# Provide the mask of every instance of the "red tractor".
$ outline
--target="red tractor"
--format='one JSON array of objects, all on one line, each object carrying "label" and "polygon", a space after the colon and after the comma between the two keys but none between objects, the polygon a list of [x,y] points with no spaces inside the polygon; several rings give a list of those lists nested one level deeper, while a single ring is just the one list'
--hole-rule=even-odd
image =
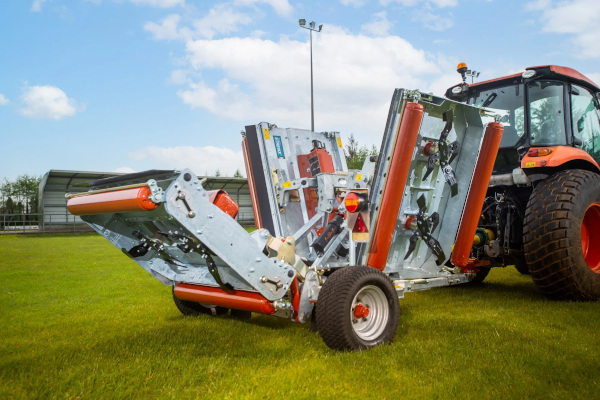
[{"label": "red tractor", "polygon": [[491,267],[514,265],[521,273],[530,274],[540,290],[551,299],[568,300],[594,300],[600,298],[600,165],[600,88],[587,77],[570,68],[551,65],[526,68],[525,72],[471,84],[466,83],[466,64],[460,63],[458,69],[464,82],[447,89],[446,98],[485,108],[501,116],[504,132],[480,219],[471,256],[479,260],[480,270],[474,281],[482,282]]}]

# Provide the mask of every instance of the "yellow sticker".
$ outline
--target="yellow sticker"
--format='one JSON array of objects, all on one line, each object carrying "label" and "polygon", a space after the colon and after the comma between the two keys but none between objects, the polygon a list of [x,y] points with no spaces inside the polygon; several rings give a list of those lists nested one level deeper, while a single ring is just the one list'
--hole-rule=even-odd
[{"label": "yellow sticker", "polygon": [[285,182],[282,184],[283,188],[287,188],[291,187],[291,181],[286,181],[288,182]]},{"label": "yellow sticker", "polygon": [[356,181],[362,181],[362,174],[357,174],[356,177]]},{"label": "yellow sticker", "polygon": [[264,135],[266,140],[269,140],[270,138],[269,130],[266,128],[262,129],[264,130]]},{"label": "yellow sticker", "polygon": [[537,167],[536,166],[536,162],[527,162],[525,166],[527,168]]},{"label": "yellow sticker", "polygon": [[342,148],[343,147],[342,142],[340,137],[337,137],[337,139],[338,147]]}]

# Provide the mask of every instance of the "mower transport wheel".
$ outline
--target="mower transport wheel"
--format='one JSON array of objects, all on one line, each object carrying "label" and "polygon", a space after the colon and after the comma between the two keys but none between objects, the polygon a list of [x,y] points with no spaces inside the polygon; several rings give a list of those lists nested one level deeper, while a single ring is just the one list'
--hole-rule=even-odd
[{"label": "mower transport wheel", "polygon": [[400,313],[398,297],[392,281],[383,273],[373,268],[361,266],[355,266],[341,269],[332,274],[325,282],[320,292],[316,306],[316,318],[318,322],[318,331],[327,346],[336,350],[354,350],[368,348],[392,341],[396,332]]},{"label": "mower transport wheel", "polygon": [[470,282],[467,283],[470,285],[478,285],[482,283],[489,273],[491,269],[491,267],[479,267],[479,273],[478,271]]},{"label": "mower transport wheel", "polygon": [[600,176],[595,173],[583,170],[574,169],[558,172],[536,186],[529,200],[525,214],[524,229],[524,250],[530,273],[537,287],[549,298],[559,300],[597,300],[600,296]]},{"label": "mower transport wheel", "polygon": [[230,309],[223,307],[210,305],[206,305],[192,301],[188,301],[182,300],[176,297],[174,293],[174,285],[172,290],[174,302],[176,306],[182,314],[187,316],[192,315],[206,314],[215,316],[216,315],[222,315],[228,312]]}]

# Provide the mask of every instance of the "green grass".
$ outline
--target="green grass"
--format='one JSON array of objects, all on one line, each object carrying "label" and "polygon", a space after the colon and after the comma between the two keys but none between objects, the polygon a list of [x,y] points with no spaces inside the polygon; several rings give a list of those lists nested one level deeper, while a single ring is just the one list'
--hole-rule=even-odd
[{"label": "green grass", "polygon": [[183,317],[173,304],[169,290],[98,235],[56,236],[0,236],[0,398],[76,398],[99,399],[125,398],[176,399],[195,398],[335,399],[466,398],[569,398],[596,399],[600,397],[600,303],[561,303],[544,300],[529,279],[512,268],[492,271],[481,288],[455,287],[410,294],[401,303],[401,320],[394,344],[363,352],[340,353],[329,350],[317,334],[309,332],[307,325],[255,314],[248,323],[224,317]]}]

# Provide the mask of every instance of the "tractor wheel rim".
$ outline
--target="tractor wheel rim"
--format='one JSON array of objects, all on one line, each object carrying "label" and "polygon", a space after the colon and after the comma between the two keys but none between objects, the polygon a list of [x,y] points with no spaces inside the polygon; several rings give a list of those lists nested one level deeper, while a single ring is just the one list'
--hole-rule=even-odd
[{"label": "tractor wheel rim", "polygon": [[584,258],[589,268],[594,272],[600,274],[600,204],[594,203],[588,207],[584,215],[581,228],[581,245]]},{"label": "tractor wheel rim", "polygon": [[[390,309],[385,293],[378,287],[373,285],[369,285],[362,288],[354,297],[351,308],[350,313],[351,324],[354,332],[361,339],[365,341],[373,341],[378,339],[384,332],[389,319]],[[363,318],[357,318],[356,314],[357,307],[362,311],[361,314],[364,314],[364,307],[368,308],[367,316]]]}]

